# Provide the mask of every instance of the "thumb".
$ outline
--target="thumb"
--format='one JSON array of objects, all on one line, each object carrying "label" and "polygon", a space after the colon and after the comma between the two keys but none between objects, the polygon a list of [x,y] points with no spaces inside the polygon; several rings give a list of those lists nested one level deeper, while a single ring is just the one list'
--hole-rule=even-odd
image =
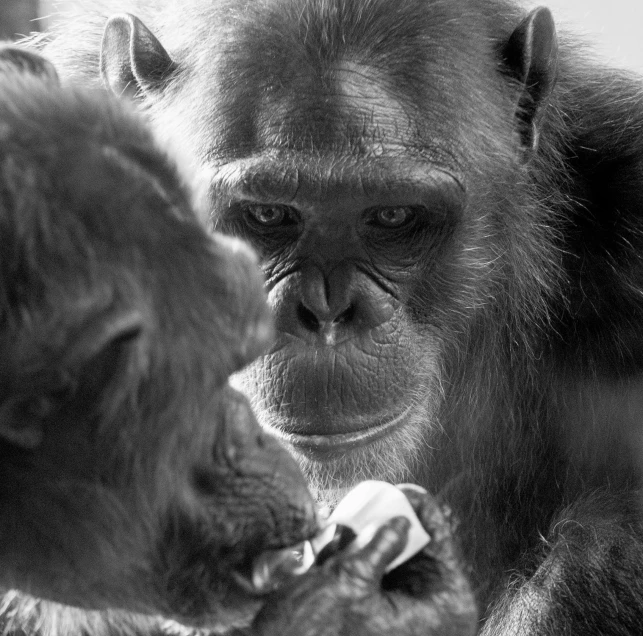
[{"label": "thumb", "polygon": [[[374,585],[379,585],[387,566],[401,553],[405,546],[408,538],[410,523],[406,517],[398,516],[391,519],[378,528],[371,539],[362,547],[356,549],[343,561],[341,566],[347,576],[353,579],[357,582],[361,581]],[[359,534],[354,545],[359,546]]]}]

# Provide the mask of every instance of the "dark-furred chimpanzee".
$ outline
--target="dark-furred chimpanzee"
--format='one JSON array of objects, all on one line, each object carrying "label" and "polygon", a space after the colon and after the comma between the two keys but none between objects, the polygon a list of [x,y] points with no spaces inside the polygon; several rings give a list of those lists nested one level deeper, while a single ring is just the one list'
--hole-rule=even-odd
[{"label": "dark-furred chimpanzee", "polygon": [[643,620],[643,535],[638,515],[643,387],[643,80],[593,62],[571,38],[558,40],[550,11],[540,8],[527,13],[506,0],[193,0],[184,2],[107,2],[110,8],[132,12],[105,18],[88,16],[64,28],[47,50],[75,78],[95,82],[98,74],[114,93],[139,99],[156,129],[184,140],[211,175],[212,225],[248,240],[260,254],[278,333],[274,347],[241,375],[262,423],[290,446],[320,498],[331,502],[360,478],[416,481],[440,496],[453,508],[483,613],[485,634],[639,633]]},{"label": "dark-furred chimpanzee", "polygon": [[[119,607],[169,616],[230,622],[248,612],[246,593],[229,577],[249,557],[266,547],[291,544],[314,530],[312,501],[293,461],[257,427],[244,399],[226,387],[228,375],[253,358],[268,343],[271,328],[254,262],[247,249],[231,249],[230,240],[208,237],[196,218],[174,167],[136,117],[103,95],[60,88],[53,67],[35,55],[9,47],[0,49],[0,568],[0,583],[57,601],[96,608]],[[208,567],[197,559],[204,550],[211,554]]]},{"label": "dark-furred chimpanzee", "polygon": [[[220,630],[248,623],[263,603],[251,582],[253,560],[265,550],[291,546],[317,531],[316,510],[298,467],[280,443],[259,428],[245,398],[228,386],[228,376],[256,357],[269,344],[273,331],[257,261],[239,240],[209,234],[198,221],[174,165],[131,110],[103,92],[60,87],[54,66],[35,53],[4,45],[0,53],[0,589],[16,588],[0,604],[1,633],[55,636],[119,634],[156,629],[157,620],[127,613],[151,614]],[[448,522],[432,500],[408,494],[434,540],[405,567],[419,575],[379,595],[382,570],[404,547],[405,520],[393,519],[360,551],[339,554],[308,574],[295,589],[279,590],[249,632],[254,635],[317,634],[320,622],[335,635],[366,612],[378,618],[378,626],[406,636],[431,623],[439,634],[469,634],[475,624],[475,605],[451,544]],[[427,562],[435,573],[430,581],[422,572]]]}]

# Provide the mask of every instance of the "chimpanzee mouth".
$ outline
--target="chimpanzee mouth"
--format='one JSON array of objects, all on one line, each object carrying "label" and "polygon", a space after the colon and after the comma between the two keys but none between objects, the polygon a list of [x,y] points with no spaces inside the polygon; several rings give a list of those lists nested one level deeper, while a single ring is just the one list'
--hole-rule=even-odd
[{"label": "chimpanzee mouth", "polygon": [[302,541],[294,545],[275,549],[264,550],[231,572],[232,579],[241,590],[249,597],[260,597],[270,593],[297,575],[305,572],[314,563],[314,555],[310,541]]},{"label": "chimpanzee mouth", "polygon": [[409,406],[401,413],[394,417],[354,431],[344,433],[322,434],[307,434],[287,432],[282,429],[271,429],[279,440],[293,446],[299,451],[309,454],[326,454],[349,451],[372,443],[387,436],[405,423],[412,408]]},{"label": "chimpanzee mouth", "polygon": [[258,598],[266,594],[267,592],[256,588],[253,582],[253,572],[251,567],[249,567],[231,571],[231,577],[234,582],[243,592],[247,596],[253,598]]}]

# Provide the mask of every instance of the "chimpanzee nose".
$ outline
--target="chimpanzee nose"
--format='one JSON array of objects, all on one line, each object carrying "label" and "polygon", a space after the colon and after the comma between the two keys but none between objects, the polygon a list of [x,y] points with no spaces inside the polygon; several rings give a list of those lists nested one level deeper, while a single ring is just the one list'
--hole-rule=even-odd
[{"label": "chimpanzee nose", "polygon": [[390,319],[394,310],[393,299],[369,277],[352,264],[340,263],[327,272],[317,266],[306,266],[301,270],[300,295],[296,308],[297,319],[299,326],[309,333],[322,335],[331,340],[338,335],[353,333],[357,330],[372,328]]},{"label": "chimpanzee nose", "polygon": [[305,272],[301,294],[301,300],[297,308],[298,317],[303,326],[314,332],[329,328],[335,325],[345,323],[351,320],[355,314],[355,307],[348,282],[345,278],[338,276],[337,270],[328,278],[319,269],[315,268],[310,271]]},{"label": "chimpanzee nose", "polygon": [[343,309],[341,309],[336,312],[327,311],[310,309],[304,302],[301,302],[297,309],[299,321],[309,330],[315,332],[331,329],[336,325],[351,321],[356,310],[352,304]]}]

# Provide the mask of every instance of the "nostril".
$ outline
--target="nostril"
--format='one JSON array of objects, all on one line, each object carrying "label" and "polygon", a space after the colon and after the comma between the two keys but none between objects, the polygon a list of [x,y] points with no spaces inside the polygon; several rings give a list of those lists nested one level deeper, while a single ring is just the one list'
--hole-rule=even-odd
[{"label": "nostril", "polygon": [[316,331],[320,328],[320,323],[315,314],[306,307],[303,303],[299,303],[297,308],[297,312],[298,318],[303,325],[308,329],[312,331]]},{"label": "nostril", "polygon": [[356,310],[355,305],[351,304],[348,308],[339,314],[333,321],[334,324],[342,324],[352,322],[355,316]]}]

